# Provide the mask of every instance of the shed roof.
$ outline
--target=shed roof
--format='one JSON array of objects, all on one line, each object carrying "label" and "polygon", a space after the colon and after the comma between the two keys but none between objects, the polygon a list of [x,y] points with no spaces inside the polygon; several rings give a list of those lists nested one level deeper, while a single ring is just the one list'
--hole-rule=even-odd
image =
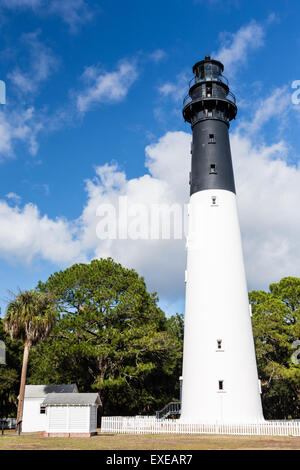
[{"label": "shed roof", "polygon": [[53,393],[77,393],[78,389],[76,384],[65,384],[63,385],[26,385],[25,390],[25,398],[42,398],[47,396],[48,394]]},{"label": "shed roof", "polygon": [[98,393],[51,393],[47,395],[42,403],[43,406],[68,405],[79,406],[91,406],[96,404],[101,406],[101,401]]}]

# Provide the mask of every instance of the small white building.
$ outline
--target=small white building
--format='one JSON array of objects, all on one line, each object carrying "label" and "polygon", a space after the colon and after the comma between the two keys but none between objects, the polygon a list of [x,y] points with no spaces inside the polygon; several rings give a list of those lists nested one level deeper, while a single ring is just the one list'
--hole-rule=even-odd
[{"label": "small white building", "polygon": [[102,405],[98,393],[52,393],[46,396],[42,404],[46,411],[46,430],[44,435],[50,437],[88,437],[97,434],[97,421],[98,407]]},{"label": "small white building", "polygon": [[22,432],[31,432],[46,431],[46,419],[45,408],[41,406],[44,400],[47,395],[53,393],[57,394],[62,393],[78,393],[78,389],[76,384],[71,384],[67,385],[26,385],[25,392],[22,424]]}]

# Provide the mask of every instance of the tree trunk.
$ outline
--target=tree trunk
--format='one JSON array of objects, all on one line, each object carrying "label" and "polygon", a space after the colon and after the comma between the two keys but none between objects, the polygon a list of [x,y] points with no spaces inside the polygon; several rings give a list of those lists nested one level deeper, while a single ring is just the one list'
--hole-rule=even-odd
[{"label": "tree trunk", "polygon": [[23,360],[21,378],[18,407],[17,416],[17,428],[21,421],[22,421],[23,413],[24,400],[25,390],[27,371],[28,361],[30,348],[31,346],[30,341],[26,340],[25,339],[24,347]]}]

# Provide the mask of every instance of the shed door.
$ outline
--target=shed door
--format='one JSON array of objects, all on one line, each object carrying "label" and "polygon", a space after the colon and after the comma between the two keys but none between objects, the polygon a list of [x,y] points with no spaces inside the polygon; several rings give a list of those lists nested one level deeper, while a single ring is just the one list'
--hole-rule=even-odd
[{"label": "shed door", "polygon": [[69,425],[69,431],[72,432],[88,432],[89,430],[89,407],[85,406],[79,406],[81,407],[74,406],[70,406],[69,409],[69,418],[70,416]]},{"label": "shed door", "polygon": [[50,411],[49,422],[49,432],[54,432],[59,431],[64,432],[67,428],[67,408],[65,407],[58,407],[52,406]]}]

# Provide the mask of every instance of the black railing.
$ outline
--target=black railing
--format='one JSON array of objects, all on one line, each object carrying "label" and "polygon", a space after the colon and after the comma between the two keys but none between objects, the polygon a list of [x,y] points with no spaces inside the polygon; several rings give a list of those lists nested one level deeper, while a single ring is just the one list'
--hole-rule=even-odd
[{"label": "black railing", "polygon": [[162,410],[156,412],[156,418],[159,419],[166,419],[168,416],[181,413],[181,403],[179,402],[171,402],[165,406]]}]

